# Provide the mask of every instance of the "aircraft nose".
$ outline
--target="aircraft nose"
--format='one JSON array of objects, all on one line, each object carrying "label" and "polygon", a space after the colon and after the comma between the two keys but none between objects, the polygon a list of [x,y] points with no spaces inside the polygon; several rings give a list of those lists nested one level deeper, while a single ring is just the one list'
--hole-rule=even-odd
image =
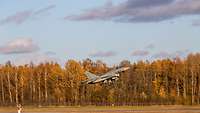
[{"label": "aircraft nose", "polygon": [[130,69],[130,67],[125,67],[124,70],[125,71]]}]

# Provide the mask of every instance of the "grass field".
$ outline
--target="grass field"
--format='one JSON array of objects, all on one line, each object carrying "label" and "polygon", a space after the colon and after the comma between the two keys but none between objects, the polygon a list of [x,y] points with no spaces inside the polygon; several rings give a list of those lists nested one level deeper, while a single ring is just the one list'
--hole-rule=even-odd
[{"label": "grass field", "polygon": [[[113,107],[99,106],[95,106],[77,107],[67,107],[61,106],[63,107],[43,107],[39,108],[35,107],[24,107],[22,113],[133,113],[131,112],[136,113],[200,113],[200,106],[127,106]],[[17,113],[16,108],[14,107],[1,107],[0,109],[0,113]]]}]

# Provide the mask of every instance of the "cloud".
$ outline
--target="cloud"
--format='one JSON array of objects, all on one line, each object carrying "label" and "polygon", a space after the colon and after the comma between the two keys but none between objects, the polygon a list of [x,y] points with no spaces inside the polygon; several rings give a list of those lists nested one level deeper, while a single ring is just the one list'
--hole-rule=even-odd
[{"label": "cloud", "polygon": [[149,55],[149,52],[144,50],[137,50],[135,51],[130,55],[135,56],[143,57]]},{"label": "cloud", "polygon": [[147,7],[158,6],[168,4],[173,2],[175,0],[127,0],[127,2],[125,3],[127,7],[132,8],[136,8]]},{"label": "cloud", "polygon": [[104,6],[88,10],[80,14],[76,15],[70,15],[65,17],[66,20],[74,20],[78,21],[87,20],[105,20],[121,22],[158,22],[175,18],[183,16],[192,15],[199,15],[200,9],[200,0],[125,0],[127,1],[121,3],[117,5],[104,5]]},{"label": "cloud", "polygon": [[39,49],[38,45],[34,43],[32,39],[22,38],[21,39],[17,39],[9,42],[6,44],[2,46],[0,46],[0,54],[16,54],[27,53],[31,53],[39,50]]},{"label": "cloud", "polygon": [[45,51],[45,55],[52,56],[56,55],[56,52],[51,51],[47,51],[46,53]]},{"label": "cloud", "polygon": [[111,57],[116,55],[117,54],[113,51],[101,52],[103,51],[100,51],[92,53],[88,56],[95,57]]},{"label": "cloud", "polygon": [[40,64],[41,63],[51,62],[55,62],[59,63],[60,61],[61,60],[55,57],[50,56],[40,53],[33,53],[31,54],[27,54],[23,56],[21,56],[17,58],[12,61],[15,65],[21,65],[30,64],[31,62],[35,64],[36,65]]},{"label": "cloud", "polygon": [[1,25],[4,24],[10,23],[21,24],[23,23],[30,18],[33,12],[30,10],[26,10],[28,11],[17,12],[16,14],[9,16],[2,20],[0,22]]},{"label": "cloud", "polygon": [[176,52],[172,53],[172,56],[177,57],[183,57],[187,56],[187,53],[188,55],[190,51],[187,49],[186,50],[182,50],[174,51]]},{"label": "cloud", "polygon": [[170,53],[164,51],[160,51],[162,52],[159,52],[153,55],[152,57],[156,59],[159,58],[171,58],[172,57]]},{"label": "cloud", "polygon": [[0,25],[9,24],[9,23],[13,23],[18,25],[23,23],[30,19],[38,16],[43,13],[47,12],[52,9],[56,7],[55,5],[51,5],[49,6],[35,11],[33,10],[27,10],[18,12],[12,15],[8,16],[5,18],[1,20],[0,21]]},{"label": "cloud", "polygon": [[152,58],[156,59],[161,58],[172,58],[179,57],[183,57],[187,56],[187,55],[189,52],[189,50],[178,50],[176,51],[171,53],[164,51],[159,52],[153,55]]},{"label": "cloud", "polygon": [[40,9],[35,12],[34,11],[34,15],[38,15],[49,11],[50,10],[55,8],[57,6],[55,5],[51,5],[49,6],[48,6],[44,8]]},{"label": "cloud", "polygon": [[200,26],[200,20],[197,20],[193,21],[192,25],[195,26]]},{"label": "cloud", "polygon": [[150,44],[146,46],[145,49],[154,49],[155,47],[155,45],[154,44]]}]

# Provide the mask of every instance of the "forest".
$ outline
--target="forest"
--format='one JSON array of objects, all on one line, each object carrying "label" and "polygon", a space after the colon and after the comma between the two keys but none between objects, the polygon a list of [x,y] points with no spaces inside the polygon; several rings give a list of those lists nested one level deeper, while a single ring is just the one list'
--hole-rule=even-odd
[{"label": "forest", "polygon": [[102,83],[89,85],[82,85],[80,82],[87,79],[84,73],[86,70],[99,75],[103,74],[117,67],[115,66],[109,67],[107,64],[100,60],[94,61],[87,59],[80,61],[70,60],[66,61],[64,68],[55,62],[42,63],[38,65],[30,64],[19,66],[12,65],[10,61],[4,64],[0,65],[0,106],[13,106],[17,104],[36,106],[49,106],[53,105],[60,106],[84,106],[89,105],[108,106],[112,105],[119,106],[129,106],[136,105],[134,106],[153,105],[195,105],[200,104],[200,53],[192,53],[187,56],[188,57],[182,58],[177,57],[173,59],[159,59],[152,61],[139,61],[131,63],[129,60],[123,60],[118,66],[127,66],[131,69],[121,74],[119,80],[116,81],[110,84],[106,84]]}]

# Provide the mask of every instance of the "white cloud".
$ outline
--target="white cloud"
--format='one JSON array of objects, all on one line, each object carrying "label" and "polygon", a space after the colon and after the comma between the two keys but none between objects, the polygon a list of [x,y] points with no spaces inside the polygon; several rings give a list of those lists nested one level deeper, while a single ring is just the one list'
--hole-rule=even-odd
[{"label": "white cloud", "polygon": [[113,51],[107,51],[103,52],[101,51],[96,51],[98,52],[94,52],[89,55],[89,56],[94,57],[111,57],[116,55],[117,54]]},{"label": "white cloud", "polygon": [[36,65],[41,64],[39,63],[54,62],[60,62],[60,60],[58,58],[46,55],[47,54],[36,53],[32,53],[34,54],[29,54],[21,56],[17,58],[12,61],[15,65],[19,65],[30,64],[31,62]]},{"label": "white cloud", "polygon": [[187,50],[178,50],[174,52],[170,53],[169,52],[163,51],[156,53],[151,57],[154,59],[162,59],[165,58],[163,59],[168,58],[172,58],[179,57],[183,57],[187,56],[187,53],[188,55],[190,51],[186,49]]},{"label": "white cloud", "polygon": [[169,53],[165,51],[162,51],[157,53],[152,56],[154,59],[159,59],[162,58],[160,59],[167,58],[172,58],[172,54]]},{"label": "white cloud", "polygon": [[7,43],[7,44],[0,46],[0,54],[16,54],[27,53],[31,53],[39,50],[39,46],[33,42],[33,40],[29,38],[19,38],[21,39],[16,39]]},{"label": "white cloud", "polygon": [[130,55],[135,56],[141,56],[139,57],[144,56],[145,56],[149,55],[149,52],[145,50],[137,50],[135,51]]}]

